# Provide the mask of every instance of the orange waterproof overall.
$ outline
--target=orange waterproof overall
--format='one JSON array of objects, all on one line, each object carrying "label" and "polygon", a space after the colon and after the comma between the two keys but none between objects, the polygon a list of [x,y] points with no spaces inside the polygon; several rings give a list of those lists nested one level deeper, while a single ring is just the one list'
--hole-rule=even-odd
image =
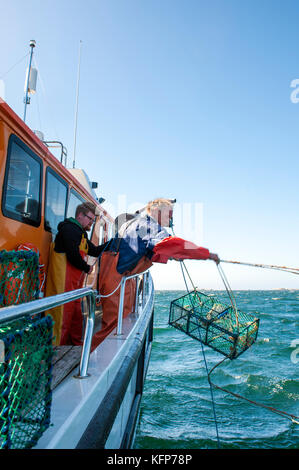
[{"label": "orange waterproof overall", "polygon": [[[82,336],[83,318],[80,299],[78,299],[47,311],[52,317],[54,321],[53,333],[54,337],[54,343],[57,345],[82,345]],[[52,243],[50,250],[50,258],[47,279],[46,296],[51,296],[78,289],[82,287],[85,273],[75,267],[68,261],[65,253],[57,253],[54,249],[54,243]],[[83,259],[86,258],[87,250],[86,240],[82,237],[80,248],[80,253]]]},{"label": "orange waterproof overall", "polygon": [[[99,279],[99,290],[100,294],[106,296],[115,290],[120,283],[123,275],[130,275],[142,272],[149,268],[153,264],[150,260],[144,256],[133,270],[122,275],[118,273],[117,268],[119,253],[109,251],[103,253],[101,257]],[[101,303],[103,311],[102,324],[102,328],[93,336],[92,345],[92,350],[100,344],[105,338],[117,325],[120,294],[120,285],[115,293],[110,296],[101,298]],[[127,317],[133,310],[135,305],[136,283],[136,279],[130,279],[126,281],[124,301],[123,312],[123,318]]]},{"label": "orange waterproof overall", "polygon": [[[153,262],[166,263],[169,258],[184,259],[209,259],[209,250],[205,248],[199,247],[193,243],[177,237],[170,236],[157,243],[153,250],[154,254],[151,261],[144,255],[140,260],[136,266],[132,271],[124,273],[123,275],[128,275],[140,273],[152,266]],[[114,291],[121,282],[122,275],[118,273],[117,268],[119,253],[110,251],[102,254],[100,267],[99,280],[99,290],[101,295],[106,295]],[[120,285],[115,293],[108,297],[102,297],[101,302],[103,310],[102,329],[94,335],[92,343],[92,350],[103,341],[103,339],[117,326],[118,311],[120,292]],[[126,283],[125,295],[123,313],[124,318],[133,311],[135,299],[136,285],[135,279],[129,279]]]}]

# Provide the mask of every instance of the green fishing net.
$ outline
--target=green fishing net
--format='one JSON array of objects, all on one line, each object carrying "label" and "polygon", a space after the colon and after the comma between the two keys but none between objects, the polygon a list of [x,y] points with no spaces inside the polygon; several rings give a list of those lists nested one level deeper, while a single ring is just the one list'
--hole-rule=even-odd
[{"label": "green fishing net", "polygon": [[[33,447],[50,424],[52,362],[53,350],[52,344],[53,322],[52,317],[39,314],[3,323],[0,322],[0,449],[24,449]],[[32,251],[16,251],[8,252],[3,249],[0,253],[0,306],[5,307],[30,301],[38,298],[39,288],[39,267],[37,254]],[[0,308],[0,321],[2,312]]]},{"label": "green fishing net", "polygon": [[19,320],[0,326],[0,448],[11,448],[15,449],[30,448],[34,446],[44,431],[50,425],[51,389],[51,379],[53,350],[52,345],[52,318],[48,316],[42,318],[38,318],[23,320]]},{"label": "green fishing net", "polygon": [[224,305],[215,298],[197,291],[193,291],[171,302],[169,320],[169,324],[193,338],[221,353],[231,359],[236,358],[253,344],[257,337],[259,324],[259,320],[250,314],[243,312],[237,310],[231,306]]},{"label": "green fishing net", "polygon": [[0,250],[0,307],[12,305],[30,301],[38,298],[39,290],[39,266],[38,255],[33,251],[18,250],[12,251]]}]

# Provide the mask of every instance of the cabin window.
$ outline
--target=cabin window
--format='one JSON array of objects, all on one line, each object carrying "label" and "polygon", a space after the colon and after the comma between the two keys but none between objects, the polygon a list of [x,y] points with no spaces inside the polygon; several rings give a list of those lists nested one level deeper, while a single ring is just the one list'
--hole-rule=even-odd
[{"label": "cabin window", "polygon": [[102,218],[99,222],[100,223],[95,224],[95,226],[94,230],[96,231],[96,235],[98,236],[98,242],[99,244],[103,244],[105,241],[105,223]]},{"label": "cabin window", "polygon": [[47,167],[46,180],[46,190],[45,213],[45,229],[55,234],[57,233],[57,227],[59,223],[65,219],[67,198],[68,186],[66,182],[60,177],[51,169]]},{"label": "cabin window", "polygon": [[112,224],[108,224],[108,239],[111,239],[113,235],[113,226]]},{"label": "cabin window", "polygon": [[102,224],[100,224],[99,227],[99,244],[103,244],[104,242],[104,230],[103,230],[104,228]]},{"label": "cabin window", "polygon": [[39,226],[41,218],[41,197],[42,175],[42,163],[40,158],[36,155],[16,136],[12,135],[9,141],[8,147],[6,168],[3,191],[2,204],[2,211],[5,216],[22,222],[30,225]]},{"label": "cabin window", "polygon": [[75,218],[75,214],[77,206],[85,202],[83,198],[75,191],[72,189],[70,193],[70,195],[67,212],[67,217],[71,217]]}]

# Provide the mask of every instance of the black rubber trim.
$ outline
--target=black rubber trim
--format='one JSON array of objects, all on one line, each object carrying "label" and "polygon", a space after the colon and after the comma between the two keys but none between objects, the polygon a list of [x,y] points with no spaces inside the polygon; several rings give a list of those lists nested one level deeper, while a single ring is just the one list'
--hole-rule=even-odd
[{"label": "black rubber trim", "polygon": [[[81,438],[76,447],[78,449],[103,449],[108,438],[116,417],[121,405],[129,383],[132,377],[133,372],[137,362],[142,354],[144,343],[146,339],[146,334],[142,341],[137,337],[134,340],[130,349],[121,364],[115,378],[100,405]],[[148,328],[150,328],[153,322],[149,322]]]}]

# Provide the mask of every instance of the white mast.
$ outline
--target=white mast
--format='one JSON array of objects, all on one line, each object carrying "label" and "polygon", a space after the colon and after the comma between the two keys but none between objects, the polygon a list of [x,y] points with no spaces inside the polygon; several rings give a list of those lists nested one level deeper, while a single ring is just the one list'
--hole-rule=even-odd
[{"label": "white mast", "polygon": [[76,143],[77,127],[78,107],[79,88],[80,74],[80,70],[81,54],[81,50],[82,40],[80,40],[79,51],[78,69],[77,82],[76,102],[75,120],[74,137],[74,144],[73,163],[73,168],[75,168],[76,147]]}]

